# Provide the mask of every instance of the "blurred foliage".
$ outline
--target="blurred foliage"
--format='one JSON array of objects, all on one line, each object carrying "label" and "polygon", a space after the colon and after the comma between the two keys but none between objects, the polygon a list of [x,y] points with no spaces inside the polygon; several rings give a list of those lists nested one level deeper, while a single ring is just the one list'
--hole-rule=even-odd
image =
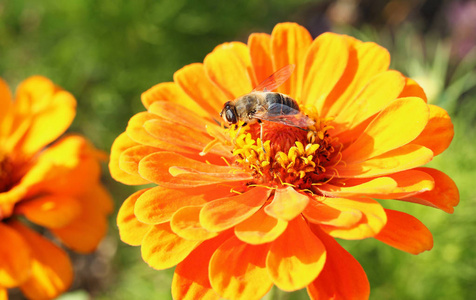
[{"label": "blurred foliage", "polygon": [[[0,0],[0,75],[14,87],[22,80],[34,74],[44,75],[75,95],[78,101],[78,113],[71,130],[86,135],[98,148],[108,151],[115,137],[124,130],[130,117],[143,109],[139,94],[158,83],[172,80],[174,72],[187,64],[200,61],[219,43],[234,40],[245,41],[251,32],[270,32],[277,22],[295,21],[307,27],[314,36],[329,29],[381,44],[392,54],[392,67],[415,79],[425,87],[430,101],[447,109],[455,123],[455,138],[449,149],[430,164],[450,175],[460,188],[461,202],[452,216],[432,208],[393,201],[382,201],[385,207],[404,211],[418,217],[434,233],[434,250],[415,256],[398,251],[375,240],[341,242],[360,261],[368,275],[372,288],[371,299],[476,299],[476,291],[473,286],[476,281],[476,217],[476,192],[472,186],[476,173],[476,92],[476,50],[467,47],[476,44],[476,29],[463,22],[471,10],[464,7],[473,1],[414,1],[394,0],[390,1],[352,0],[324,1],[300,0],[235,1],[149,0],[86,0],[56,1]],[[126,245],[119,241],[113,215],[110,233],[95,254],[75,258],[77,276],[72,292],[62,295],[61,300],[104,299],[171,299],[170,286],[173,270],[157,271],[151,269],[141,260],[139,248]],[[110,180],[105,167],[104,179],[116,201],[116,208],[134,189]],[[307,299],[306,292],[283,293],[273,289],[265,299]],[[14,292],[13,299],[22,297]]]}]

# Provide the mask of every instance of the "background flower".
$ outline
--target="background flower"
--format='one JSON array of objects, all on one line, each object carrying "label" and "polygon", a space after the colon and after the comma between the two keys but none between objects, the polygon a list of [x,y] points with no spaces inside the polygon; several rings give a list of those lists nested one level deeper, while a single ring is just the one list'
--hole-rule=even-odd
[{"label": "background flower", "polygon": [[[77,135],[70,135],[55,141],[70,125],[75,115],[76,102],[72,95],[56,86],[47,78],[36,76],[24,81],[19,87],[13,100],[9,89],[4,81],[0,80],[0,102],[2,109],[0,121],[0,234],[2,241],[0,248],[0,288],[4,294],[7,288],[19,287],[25,296],[31,299],[48,299],[55,298],[71,286],[73,279],[73,268],[67,253],[55,242],[59,241],[70,250],[85,254],[94,251],[107,230],[106,216],[112,212],[112,203],[108,193],[100,182],[100,160],[105,160],[105,155],[94,148],[84,137]],[[53,242],[48,239],[44,229],[48,229],[53,236]]]},{"label": "background flower", "polygon": [[[155,183],[160,186],[137,192],[127,199],[117,217],[122,240],[132,245],[141,245],[143,259],[155,269],[165,269],[177,264],[172,285],[173,298],[222,297],[236,299],[260,299],[274,285],[287,292],[306,287],[311,298],[330,298],[335,295],[356,299],[367,299],[370,287],[360,265],[331,238],[354,240],[372,237],[397,248],[415,254],[433,248],[432,235],[423,224],[410,215],[392,210],[385,210],[373,198],[402,200],[432,206],[450,212],[459,201],[459,193],[453,181],[442,172],[428,168],[418,168],[446,149],[453,138],[453,126],[447,113],[438,107],[426,104],[426,96],[416,82],[388,68],[390,59],[387,51],[373,43],[364,43],[349,37],[326,33],[313,40],[304,28],[293,23],[283,23],[276,26],[271,35],[251,34],[247,45],[236,42],[219,45],[205,58],[204,63],[185,66],[174,74],[174,82],[158,84],[142,94],[142,102],[148,110],[132,117],[125,132],[116,139],[111,151],[110,172],[115,179],[127,184]],[[300,101],[303,111],[314,121],[307,131],[281,124],[265,122],[263,127],[264,146],[258,142],[261,127],[256,123],[245,128],[223,129],[213,121],[227,99],[234,99],[250,91],[274,71],[289,64],[297,66],[294,74],[277,90]],[[353,286],[347,285],[348,278],[352,278]]]}]

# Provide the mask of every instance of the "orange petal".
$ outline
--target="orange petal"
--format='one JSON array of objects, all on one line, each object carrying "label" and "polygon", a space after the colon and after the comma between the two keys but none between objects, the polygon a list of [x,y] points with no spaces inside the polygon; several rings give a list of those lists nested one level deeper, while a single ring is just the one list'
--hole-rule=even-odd
[{"label": "orange petal", "polygon": [[257,212],[247,219],[234,227],[234,231],[237,238],[246,243],[255,245],[267,243],[273,241],[283,233],[287,227],[288,222],[278,219],[271,217],[264,212],[264,208],[257,211]]},{"label": "orange petal", "polygon": [[151,267],[160,270],[169,268],[175,266],[186,258],[201,242],[195,241],[189,241],[181,238],[174,233],[171,229],[169,223],[163,223],[152,227],[144,237],[142,241],[142,245],[141,249],[142,257]]},{"label": "orange petal", "polygon": [[121,153],[127,149],[139,144],[130,139],[125,132],[119,135],[115,140],[111,148],[111,154],[109,164],[109,170],[112,178],[119,182],[130,185],[135,185],[146,184],[150,182],[136,174],[131,174],[126,172],[119,167],[119,160]]},{"label": "orange petal", "polygon": [[72,249],[77,252],[84,253],[90,253],[94,251],[99,243],[106,233],[107,227],[106,216],[95,204],[95,199],[93,194],[90,193],[86,193],[78,197],[78,201],[82,206],[80,215],[67,225],[60,228],[52,228],[51,230],[67,247]]},{"label": "orange petal", "polygon": [[267,34],[263,33],[252,33],[248,39],[248,45],[252,63],[256,78],[259,83],[263,81],[273,73],[273,67],[271,59],[271,36]]},{"label": "orange petal", "polygon": [[294,64],[296,68],[293,75],[283,84],[279,87],[277,91],[289,95],[293,98],[300,98],[303,79],[303,73],[305,65],[305,57],[312,42],[312,38],[309,32],[303,27],[295,23],[279,23],[274,28],[271,35],[271,50],[274,69],[277,70],[289,64]]},{"label": "orange petal", "polygon": [[188,206],[181,208],[175,212],[170,222],[170,226],[173,232],[182,238],[189,240],[201,241],[216,237],[218,233],[211,232],[202,227],[199,221],[199,216],[202,206]]},{"label": "orange petal", "polygon": [[338,227],[321,224],[320,227],[328,234],[335,237],[352,240],[362,239],[375,236],[383,228],[387,221],[384,209],[382,207],[378,202],[372,199],[360,197],[362,198],[345,199],[343,198],[326,198],[324,202],[327,205],[340,210],[357,210],[361,212],[362,216],[358,222],[350,227]]},{"label": "orange petal", "polygon": [[30,221],[41,226],[49,228],[59,228],[65,226],[80,214],[81,210],[81,205],[79,204],[77,199],[71,197],[47,195],[45,196],[39,197],[32,200],[21,202],[16,208],[16,213],[22,214]]},{"label": "orange petal", "polygon": [[208,134],[206,134],[204,125],[203,125],[203,130],[197,130],[194,128],[177,123],[162,119],[148,120],[143,125],[144,129],[154,138],[158,141],[172,145],[171,149],[175,152],[182,152],[186,153],[189,152],[196,153],[201,151],[212,139]]},{"label": "orange petal", "polygon": [[236,225],[250,217],[259,210],[268,198],[270,193],[269,189],[259,187],[255,187],[242,194],[223,198],[212,201],[204,205],[200,213],[200,222],[204,228],[210,231],[215,232],[223,231]]},{"label": "orange petal", "polygon": [[213,200],[230,195],[230,187],[217,185],[213,185],[211,186],[199,187],[191,189],[171,189],[163,187],[155,187],[142,194],[135,205],[135,214],[140,221],[149,224],[157,224],[169,221],[174,213],[183,207],[190,206],[199,206]]},{"label": "orange petal", "polygon": [[219,88],[211,82],[206,73],[203,64],[199,63],[195,63],[184,67],[176,72],[174,75],[174,80],[183,90],[186,93],[193,99],[212,116],[217,116],[226,101],[229,100]]},{"label": "orange petal", "polygon": [[150,155],[141,160],[139,167],[139,172],[142,177],[165,187],[174,188],[209,185],[221,182],[243,181],[252,179],[252,175],[242,172],[239,168],[224,166],[219,166],[197,161],[175,153],[167,152],[158,152]]},{"label": "orange petal", "polygon": [[431,250],[433,246],[433,238],[431,233],[425,225],[413,216],[402,212],[386,209],[385,210],[388,219],[387,223],[384,227],[375,237],[376,239],[400,250],[414,254],[418,254],[424,251]]},{"label": "orange petal", "polygon": [[156,115],[148,112],[140,112],[132,117],[129,121],[126,130],[127,135],[134,141],[139,144],[145,145],[157,148],[167,149],[171,148],[171,145],[167,143],[158,140],[145,130],[144,125],[146,121],[157,119],[160,118]]},{"label": "orange petal", "polygon": [[437,106],[433,105],[429,105],[430,111],[430,117],[428,122],[425,128],[421,133],[412,143],[421,145],[427,147],[433,151],[435,156],[443,152],[450,144],[453,138],[454,134],[453,123],[452,125],[451,119],[447,112],[443,109]]},{"label": "orange petal", "polygon": [[130,245],[137,246],[141,244],[144,236],[150,230],[151,226],[147,224],[140,222],[134,214],[134,207],[136,204],[138,198],[149,189],[145,189],[137,192],[128,197],[123,203],[120,208],[117,215],[117,223],[121,240],[122,241]]},{"label": "orange petal", "polygon": [[435,169],[429,168],[419,168],[415,170],[422,171],[430,175],[433,179],[435,183],[434,187],[431,191],[427,191],[423,193],[411,197],[405,198],[401,198],[400,200],[404,201],[417,203],[441,209],[448,213],[453,213],[455,205],[458,205],[460,198],[458,189],[455,183],[449,176],[442,172]]},{"label": "orange petal", "polygon": [[338,205],[342,202],[347,202],[347,199],[333,198],[327,202],[325,197],[317,197],[311,201],[303,212],[303,214],[309,222],[341,228],[350,228],[356,225],[363,217],[363,213],[359,210],[350,206],[346,206]]},{"label": "orange petal", "polygon": [[197,129],[205,129],[205,126],[216,125],[216,122],[213,120],[209,120],[200,116],[193,111],[188,109],[184,109],[181,105],[171,102],[165,101],[156,101],[150,105],[148,109],[148,112],[156,115],[161,118],[179,123]]},{"label": "orange petal", "polygon": [[98,181],[100,176],[100,167],[97,150],[92,147],[82,136],[66,136],[56,142],[38,155],[37,159],[22,179],[20,185],[25,189],[29,190],[28,197],[32,197],[39,194],[52,193],[75,197],[80,194]]},{"label": "orange petal", "polygon": [[[18,222],[12,224],[16,231],[22,235],[28,244],[28,248],[35,249],[32,252],[33,263],[30,269],[30,275],[27,280],[19,287],[27,298],[34,299],[50,299],[55,298],[60,294],[67,290],[71,286],[73,278],[73,272],[72,265],[67,255],[62,249],[33,231]],[[14,250],[19,252],[19,249]]]},{"label": "orange petal", "polygon": [[428,163],[433,157],[433,152],[429,149],[425,147],[413,144],[409,144],[367,160],[362,162],[352,164],[335,166],[335,168],[341,178],[347,178],[351,177],[360,178],[374,177],[398,172],[414,168]]},{"label": "orange petal", "polygon": [[404,87],[405,83],[405,77],[400,73],[394,70],[390,70],[381,73],[370,79],[368,83],[355,98],[350,101],[346,108],[337,115],[335,121],[337,123],[346,123],[350,121],[350,124],[346,124],[345,127],[354,127],[358,124],[377,113],[386,107],[389,103],[397,98]]},{"label": "orange petal", "polygon": [[220,45],[216,47],[213,52],[207,55],[204,60],[204,64],[206,72],[211,81],[219,87],[223,92],[227,99],[234,99],[244,94],[249,93],[253,89],[252,78],[249,73],[252,69],[248,49],[246,45],[238,42],[234,42]]},{"label": "orange petal", "polygon": [[342,197],[356,195],[361,194],[365,195],[372,194],[384,194],[396,188],[398,184],[392,178],[386,177],[378,177],[380,178],[360,179],[353,179],[353,178],[344,180],[340,186],[338,183],[330,184],[330,183],[317,186],[324,196],[335,197]]},{"label": "orange petal", "polygon": [[239,240],[235,237],[231,237],[217,249],[211,258],[209,268],[209,276],[212,288],[222,297],[229,299],[260,299],[269,291],[273,284],[267,272],[265,263],[269,245],[249,245]]},{"label": "orange petal", "polygon": [[297,217],[293,221],[289,222],[286,231],[278,238],[272,242],[266,261],[266,265],[270,276],[276,286],[285,291],[292,291],[300,289],[310,284],[318,276],[322,269],[326,260],[326,249],[322,243],[311,231],[306,223],[301,217]]},{"label": "orange petal", "polygon": [[32,262],[32,252],[27,241],[25,239],[20,233],[11,228],[5,222],[0,222],[0,236],[2,237],[2,241],[0,244],[0,286],[9,288],[18,286],[26,280],[30,274],[30,270]]},{"label": "orange petal", "polygon": [[6,288],[1,288],[0,286],[0,300],[8,300],[8,292]]},{"label": "orange petal", "polygon": [[386,177],[370,178],[360,179],[354,178],[346,179],[339,185],[326,184],[319,186],[319,190],[325,195],[330,197],[334,196],[341,197],[356,195],[360,194],[382,199],[392,199],[409,196],[427,191],[432,190],[434,186],[434,181],[432,177],[424,172],[423,172],[414,169],[392,174],[386,175]]},{"label": "orange petal", "polygon": [[325,33],[318,36],[313,42],[307,54],[305,62],[303,90],[301,99],[304,104],[314,106],[318,109],[341,77],[347,65],[347,61],[349,54],[349,45],[343,36],[332,33]]},{"label": "orange petal", "polygon": [[139,168],[139,163],[143,158],[152,153],[160,151],[160,149],[153,147],[142,145],[137,145],[126,149],[120,154],[119,159],[119,168],[123,171],[129,174],[136,174],[139,176],[138,170]]},{"label": "orange petal", "polygon": [[359,162],[379,155],[400,147],[414,140],[422,131],[425,127],[428,121],[429,113],[428,107],[424,101],[418,98],[406,98],[396,100],[392,102],[376,116],[356,141],[348,147],[342,153],[342,159],[347,163]]},{"label": "orange petal", "polygon": [[323,232],[316,226],[311,226],[311,229],[324,244],[328,255],[323,269],[315,281],[308,285],[307,290],[311,299],[347,299],[364,300],[369,298],[370,290],[370,286],[364,270],[355,258],[342,247],[331,237]]},{"label": "orange petal", "polygon": [[405,78],[405,86],[404,88],[398,97],[398,98],[411,97],[418,97],[422,99],[426,102],[427,102],[427,98],[425,93],[423,89],[417,82],[410,78]]},{"label": "orange petal", "polygon": [[380,46],[371,42],[363,43],[352,38],[346,36],[350,46],[349,57],[347,67],[338,83],[334,87],[334,88],[325,101],[322,106],[320,112],[322,117],[336,117],[348,104],[350,99],[354,99],[371,78],[378,74],[387,70],[390,63],[390,56],[387,50]]},{"label": "orange petal", "polygon": [[45,146],[53,141],[65,131],[69,127],[75,116],[76,112],[76,101],[71,94],[54,86],[52,82],[45,78],[38,76],[31,77],[23,82],[18,89],[17,94],[17,101],[25,105],[28,101],[30,105],[28,113],[32,118],[32,122],[28,130],[22,140],[19,146],[19,150],[24,153],[29,154],[35,153]]},{"label": "orange petal", "polygon": [[211,287],[208,274],[210,258],[219,246],[231,236],[228,234],[220,234],[218,237],[205,241],[195,249],[181,262],[176,266],[172,284],[172,295],[174,299],[192,300],[199,299],[210,300],[219,299],[219,296]]},{"label": "orange petal", "polygon": [[309,197],[296,191],[293,187],[287,187],[285,188],[278,188],[275,193],[274,198],[271,203],[264,208],[264,210],[268,215],[280,220],[289,221],[293,219],[300,214],[304,210],[307,205],[309,201]]},{"label": "orange petal", "polygon": [[209,113],[205,110],[191,98],[181,89],[179,85],[173,82],[163,82],[165,83],[160,83],[152,87],[148,90],[141,94],[141,98],[143,105],[148,109],[155,101],[169,101],[176,104],[180,105],[184,110],[188,110],[193,111],[197,114],[202,117],[209,117]]}]

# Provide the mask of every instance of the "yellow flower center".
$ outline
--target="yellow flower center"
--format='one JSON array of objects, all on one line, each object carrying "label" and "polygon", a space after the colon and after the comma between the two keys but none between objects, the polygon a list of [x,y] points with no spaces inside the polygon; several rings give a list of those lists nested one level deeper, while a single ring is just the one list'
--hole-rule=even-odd
[{"label": "yellow flower center", "polygon": [[328,125],[329,120],[320,119],[317,113],[314,109],[313,111],[304,111],[307,116],[314,120],[315,124],[307,128],[299,128],[271,122],[263,122],[263,144],[260,139],[261,127],[258,123],[247,126],[231,126],[228,130],[231,142],[234,147],[233,152],[234,159],[233,163],[252,173],[255,180],[254,184],[263,184],[269,186],[274,186],[290,185],[302,190],[314,191],[314,186],[327,181],[335,175],[333,168],[340,155],[340,148],[336,138],[331,138],[327,131],[332,128]]}]

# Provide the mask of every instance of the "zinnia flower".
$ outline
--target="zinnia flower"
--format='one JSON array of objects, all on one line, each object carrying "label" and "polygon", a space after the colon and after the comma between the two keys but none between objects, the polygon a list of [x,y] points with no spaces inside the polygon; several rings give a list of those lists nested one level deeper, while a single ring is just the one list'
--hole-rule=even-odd
[{"label": "zinnia flower", "polygon": [[[147,111],[132,116],[125,132],[115,140],[111,151],[110,172],[116,180],[130,185],[157,184],[134,193],[122,205],[117,220],[122,240],[131,245],[140,245],[143,259],[153,268],[164,269],[176,266],[172,284],[172,294],[175,299],[260,299],[275,285],[286,292],[306,288],[312,299],[366,299],[369,295],[369,284],[365,273],[357,261],[336,242],[335,238],[355,240],[373,237],[393,247],[415,254],[432,248],[432,235],[420,221],[408,214],[383,208],[374,198],[391,199],[428,205],[451,213],[459,200],[458,191],[452,180],[442,172],[422,166],[447,148],[453,136],[453,126],[447,113],[441,108],[427,104],[424,92],[416,82],[389,68],[390,57],[387,51],[374,43],[364,43],[348,36],[326,33],[313,40],[307,30],[297,24],[285,23],[276,26],[271,34],[251,34],[247,44],[234,42],[218,45],[202,62],[186,66],[174,73],[174,82],[160,83],[141,95]],[[263,120],[263,143],[259,124],[220,126],[219,113],[226,102],[248,93],[274,71],[291,64],[296,66],[292,76],[276,90],[299,102],[301,112],[314,122],[304,129]]]},{"label": "zinnia flower", "polygon": [[[72,264],[66,252],[56,244],[59,240],[67,248],[80,253],[89,253],[94,251],[107,229],[106,216],[112,212],[112,200],[100,182],[100,161],[106,156],[97,150],[82,137],[77,135],[70,135],[55,141],[70,125],[75,116],[76,102],[73,96],[55,85],[47,78],[36,76],[24,81],[19,87],[14,102],[7,84],[0,78],[0,271],[0,299],[7,299],[7,288],[19,287],[25,296],[31,299],[49,299],[54,298],[69,288],[73,278]],[[49,229],[51,241],[44,236],[45,229]]]}]

